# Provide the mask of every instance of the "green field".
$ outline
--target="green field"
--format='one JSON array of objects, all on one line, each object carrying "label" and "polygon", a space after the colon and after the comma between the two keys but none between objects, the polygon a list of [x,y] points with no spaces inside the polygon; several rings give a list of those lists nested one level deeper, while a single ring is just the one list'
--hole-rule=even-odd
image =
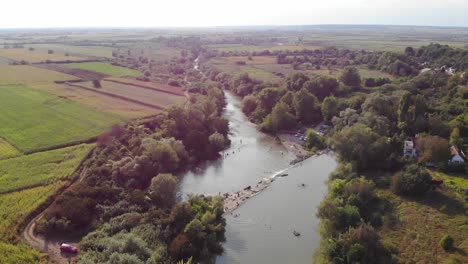
[{"label": "green field", "polygon": [[15,245],[6,243],[0,241],[0,263],[43,263],[39,262],[41,253],[37,251],[32,249],[25,244],[19,244]]},{"label": "green field", "polygon": [[57,44],[31,44],[26,47],[32,47],[36,49],[51,49],[57,52],[68,53],[71,55],[85,56],[90,57],[99,57],[112,58],[112,54],[113,48],[109,47],[99,46],[79,46],[75,45]]},{"label": "green field", "polygon": [[0,65],[0,86],[5,85],[11,85],[22,84],[29,85],[44,84],[48,84],[52,83],[57,80],[61,81],[70,80],[77,80],[80,78],[66,74],[38,67],[23,65],[14,66],[10,65]]},{"label": "green field", "polygon": [[85,57],[71,56],[66,56],[66,53],[55,52],[51,54],[48,53],[48,50],[44,49],[39,49],[31,51],[25,48],[12,48],[8,49],[0,49],[0,57],[16,61],[25,61],[29,63],[45,63],[47,60],[55,62],[62,61],[80,61],[90,59]]},{"label": "green field", "polygon": [[45,185],[68,176],[74,171],[78,163],[83,159],[93,146],[90,144],[85,144],[44,152],[36,153],[7,160],[0,161],[0,194],[14,191],[29,188]]},{"label": "green field", "polygon": [[23,152],[30,152],[37,151],[71,143],[85,141],[106,131],[114,124],[122,122],[121,119],[113,115],[97,112],[66,99],[58,97],[42,92],[30,89],[24,86],[4,86],[0,88],[0,123],[0,135],[18,149]]},{"label": "green field", "polygon": [[143,74],[142,73],[136,70],[104,63],[96,62],[90,62],[88,63],[78,63],[66,64],[65,66],[70,68],[77,69],[92,71],[116,77],[123,76],[140,76]]},{"label": "green field", "polygon": [[3,219],[0,222],[0,263],[37,263],[38,254],[36,250],[29,249],[21,244],[17,244],[18,239],[18,235],[16,231],[19,225],[23,224],[24,219],[36,209],[40,205],[45,202],[48,198],[56,192],[59,186],[58,184],[53,184],[49,185],[6,194],[0,195],[0,219]]},{"label": "green field", "polygon": [[17,156],[21,155],[21,152],[20,152],[10,144],[4,140],[0,138],[0,160]]}]

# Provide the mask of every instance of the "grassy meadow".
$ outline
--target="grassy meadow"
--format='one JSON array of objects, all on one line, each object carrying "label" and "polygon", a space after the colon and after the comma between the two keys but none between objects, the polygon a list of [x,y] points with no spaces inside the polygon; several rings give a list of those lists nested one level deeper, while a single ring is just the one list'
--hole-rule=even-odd
[{"label": "grassy meadow", "polygon": [[118,66],[115,66],[110,64],[98,62],[87,62],[85,63],[78,63],[66,64],[65,66],[70,68],[77,69],[92,71],[116,77],[123,76],[140,76],[143,74],[142,73],[136,70]]},{"label": "grassy meadow", "polygon": [[86,155],[94,145],[88,144],[74,146],[50,151],[36,153],[6,160],[0,161],[0,194],[12,192],[23,189],[46,185],[69,176],[75,169],[77,165]]},{"label": "grassy meadow", "polygon": [[69,100],[42,92],[30,89],[24,86],[2,86],[0,89],[0,121],[0,136],[9,142],[16,148],[23,152],[33,152],[71,143],[85,141],[106,131],[114,124],[123,122],[116,116],[104,113],[97,112]]},{"label": "grassy meadow", "polygon": [[16,61],[25,61],[29,63],[45,63],[47,60],[55,62],[62,61],[78,61],[90,59],[85,57],[71,56],[66,56],[64,52],[56,52],[49,54],[47,49],[38,49],[30,50],[26,48],[10,48],[8,49],[0,49],[0,57],[4,57],[4,58]]},{"label": "grassy meadow", "polygon": [[17,156],[21,155],[21,152],[19,151],[10,144],[3,139],[0,138],[0,160]]},{"label": "grassy meadow", "polygon": [[[392,193],[388,189],[380,193],[385,197],[390,200],[398,217],[398,221],[394,227],[385,228],[379,232],[385,243],[395,249],[399,254],[400,263],[406,263],[405,260],[411,260],[411,263],[468,263],[468,257],[466,253],[468,250],[468,228],[466,214],[468,208],[468,204],[459,198],[453,191],[447,188],[429,194],[425,197],[421,199],[409,199],[403,198]],[[439,240],[446,234],[450,234],[454,239],[454,249],[449,251],[443,250],[439,244]]]},{"label": "grassy meadow", "polygon": [[19,65],[15,66],[11,65],[0,65],[0,86],[5,85],[11,85],[22,84],[26,85],[47,84],[53,83],[54,81],[77,80],[78,78],[73,76],[61,73],[38,67],[31,66],[27,65]]}]

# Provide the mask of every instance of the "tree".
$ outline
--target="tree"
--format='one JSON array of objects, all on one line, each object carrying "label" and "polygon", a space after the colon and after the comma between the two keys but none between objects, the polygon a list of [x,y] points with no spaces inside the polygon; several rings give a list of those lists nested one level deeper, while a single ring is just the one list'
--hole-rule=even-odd
[{"label": "tree", "polygon": [[328,121],[327,122],[331,121],[333,117],[338,116],[341,106],[337,98],[333,96],[327,96],[323,101],[321,105],[321,111],[324,121]]},{"label": "tree", "polygon": [[309,79],[305,74],[299,72],[294,74],[288,78],[287,77],[286,83],[288,91],[289,90],[297,91],[301,89],[306,81],[310,80]]},{"label": "tree", "polygon": [[379,162],[383,162],[389,155],[389,147],[387,139],[381,136],[365,125],[358,123],[351,126],[343,128],[343,129],[335,134],[332,139],[332,143],[341,160],[347,162],[354,162],[359,170],[377,166]]},{"label": "tree", "polygon": [[304,83],[303,87],[313,94],[321,101],[326,97],[334,93],[335,93],[339,86],[339,85],[338,81],[334,78],[332,77],[320,76]]},{"label": "tree", "polygon": [[177,178],[171,174],[158,174],[157,176],[152,178],[150,188],[149,186],[150,196],[154,201],[161,206],[170,207],[174,204],[176,195],[177,183]]},{"label": "tree", "polygon": [[260,91],[257,96],[257,101],[259,106],[267,112],[270,113],[278,101],[284,93],[285,91],[278,88],[267,88]]},{"label": "tree", "polygon": [[411,47],[406,47],[405,50],[405,54],[409,56],[414,56],[415,54],[415,52],[413,48]]},{"label": "tree", "polygon": [[102,87],[100,81],[96,79],[97,80],[93,80],[92,83],[95,89],[96,88],[101,88]]},{"label": "tree", "polygon": [[273,133],[275,133],[280,130],[284,129],[288,129],[292,128],[296,126],[296,121],[293,115],[289,113],[289,107],[283,102],[278,102],[271,113],[265,118],[261,126],[262,130]]},{"label": "tree", "polygon": [[395,193],[404,195],[415,196],[419,196],[425,194],[430,188],[432,179],[427,169],[420,167],[414,164],[407,167],[404,172],[393,176],[392,181],[392,189]]},{"label": "tree", "polygon": [[53,54],[55,52],[53,50],[49,49],[48,52],[48,54]]},{"label": "tree", "polygon": [[416,143],[416,148],[418,152],[419,162],[430,162],[434,163],[443,162],[447,161],[450,157],[450,145],[448,140],[437,136],[433,136],[429,135],[427,136],[418,137]]},{"label": "tree", "polygon": [[256,97],[252,95],[247,95],[249,96],[245,96],[242,102],[242,111],[248,116],[256,109],[257,105],[257,101]]},{"label": "tree", "polygon": [[164,173],[171,172],[177,169],[179,166],[180,159],[179,158],[176,151],[168,144],[160,142],[154,142],[156,143],[148,144],[145,148],[145,154],[155,163],[159,166],[160,172]]},{"label": "tree", "polygon": [[209,143],[213,153],[217,153],[225,148],[225,140],[223,135],[217,132],[215,132],[209,136]]},{"label": "tree", "polygon": [[325,148],[326,146],[325,142],[322,136],[318,135],[314,130],[310,129],[307,132],[305,143],[305,146],[309,149],[316,148],[320,150]]},{"label": "tree", "polygon": [[340,79],[345,85],[353,87],[357,87],[360,86],[361,82],[361,78],[357,68],[350,66],[346,67],[345,68],[340,77]]},{"label": "tree", "polygon": [[306,89],[302,89],[296,93],[293,98],[293,105],[296,115],[296,119],[304,124],[307,124],[320,121],[321,119],[321,115],[320,106],[318,101],[316,97],[310,93]]}]

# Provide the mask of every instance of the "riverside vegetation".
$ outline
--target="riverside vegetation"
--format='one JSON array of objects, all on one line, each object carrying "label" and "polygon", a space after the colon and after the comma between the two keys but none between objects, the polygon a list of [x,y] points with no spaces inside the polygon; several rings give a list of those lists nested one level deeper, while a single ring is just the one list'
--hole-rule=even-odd
[{"label": "riverside vegetation", "polygon": [[[370,36],[349,40],[348,29],[344,28],[331,39],[318,31],[312,36],[287,30],[244,32],[209,32],[168,34],[164,31],[150,31],[155,37],[147,39],[148,32],[131,35],[118,35],[118,41],[106,34],[67,40],[62,43],[47,43],[54,32],[28,39],[27,35],[18,38],[0,35],[5,44],[0,56],[0,92],[3,98],[0,134],[0,181],[4,182],[0,205],[4,208],[0,239],[0,263],[25,263],[48,262],[47,257],[26,245],[18,235],[30,217],[52,202],[38,223],[36,231],[46,237],[73,235],[81,237],[79,261],[83,263],[161,263],[214,261],[214,256],[221,253],[224,236],[223,200],[218,197],[193,196],[182,202],[176,194],[177,173],[208,159],[214,159],[228,143],[228,122],[222,117],[224,88],[243,98],[243,111],[262,131],[273,134],[312,127],[322,122],[332,127],[324,137],[309,129],[304,145],[313,152],[328,146],[335,151],[341,164],[330,177],[328,195],[316,212],[321,219],[322,246],[315,255],[318,263],[343,263],[466,262],[467,165],[448,163],[450,145],[467,152],[468,124],[467,108],[468,76],[467,53],[460,30],[432,29],[427,35],[445,42],[433,45],[423,38],[410,47],[397,38],[409,33],[395,33],[395,39],[388,37],[381,43],[365,41],[381,34],[371,31]],[[403,141],[417,135],[418,158],[402,158]],[[145,92],[157,102],[164,102],[158,110],[138,103]],[[116,79],[120,82],[112,92],[120,97],[101,94],[99,89],[111,90]],[[63,84],[64,81],[83,82],[89,90]],[[432,190],[432,180],[444,180],[443,188]],[[201,75],[192,65],[196,58],[200,64]],[[63,192],[62,187],[79,178],[72,186]],[[181,104],[184,94],[189,101]],[[457,69],[452,76],[449,67]],[[101,83],[101,88],[88,84]]]}]

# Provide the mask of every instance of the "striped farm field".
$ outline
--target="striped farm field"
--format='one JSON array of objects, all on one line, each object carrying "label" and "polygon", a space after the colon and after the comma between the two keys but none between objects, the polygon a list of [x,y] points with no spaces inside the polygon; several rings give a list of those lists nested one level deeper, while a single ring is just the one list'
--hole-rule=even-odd
[{"label": "striped farm field", "polygon": [[141,72],[132,69],[99,62],[87,62],[83,63],[74,63],[63,65],[66,67],[74,69],[78,69],[91,71],[117,77],[120,76],[141,76],[142,74]]},{"label": "striped farm field", "polygon": [[78,80],[77,77],[50,70],[42,68],[32,66],[24,65],[19,65],[15,66],[11,65],[0,65],[0,85],[10,85],[23,84],[27,85],[44,84],[49,84],[55,81]]},{"label": "striped farm field", "polygon": [[21,155],[21,152],[19,151],[10,144],[4,140],[0,138],[0,160],[8,158],[15,157]]},{"label": "striped farm field", "polygon": [[22,156],[6,160],[0,160],[0,194],[8,193],[24,189],[46,185],[71,175],[78,165],[94,146],[91,144],[80,145],[27,155]]},{"label": "striped farm field", "polygon": [[85,90],[74,86],[63,84],[49,84],[45,85],[35,85],[29,87],[39,90],[44,91],[80,104],[95,111],[107,113],[118,116],[126,120],[128,120],[150,116],[162,112],[160,110],[124,100],[100,94],[93,91]]},{"label": "striped farm field", "polygon": [[140,87],[145,88],[154,89],[160,91],[169,93],[182,96],[185,96],[182,88],[165,84],[150,82],[141,81],[132,79],[120,78],[114,77],[110,77],[112,78],[107,78],[104,80],[117,83],[126,84]]},{"label": "striped farm field", "polygon": [[0,125],[0,136],[12,144],[14,147],[23,152],[28,153],[81,142],[86,141],[103,133],[109,129],[113,124],[122,123],[122,119],[114,115],[95,111],[72,101],[49,94],[41,91],[33,90],[24,86],[0,86]]},{"label": "striped farm field", "polygon": [[26,48],[10,48],[8,49],[0,49],[0,57],[16,61],[25,61],[29,63],[44,63],[47,61],[55,62],[68,61],[78,61],[87,60],[90,59],[86,57],[70,56],[66,56],[64,52],[56,52],[49,54],[47,49],[40,49],[30,50]]},{"label": "striped farm field", "polygon": [[173,105],[181,104],[185,102],[185,97],[171,94],[155,90],[142,88],[137,86],[118,83],[107,81],[102,81],[101,84],[102,87],[96,89],[91,82],[80,83],[80,85],[87,87],[91,89],[96,90],[96,92],[103,92],[112,95],[123,97],[134,101],[135,102],[139,102],[144,105],[154,106],[158,108],[165,108],[169,107]]}]

